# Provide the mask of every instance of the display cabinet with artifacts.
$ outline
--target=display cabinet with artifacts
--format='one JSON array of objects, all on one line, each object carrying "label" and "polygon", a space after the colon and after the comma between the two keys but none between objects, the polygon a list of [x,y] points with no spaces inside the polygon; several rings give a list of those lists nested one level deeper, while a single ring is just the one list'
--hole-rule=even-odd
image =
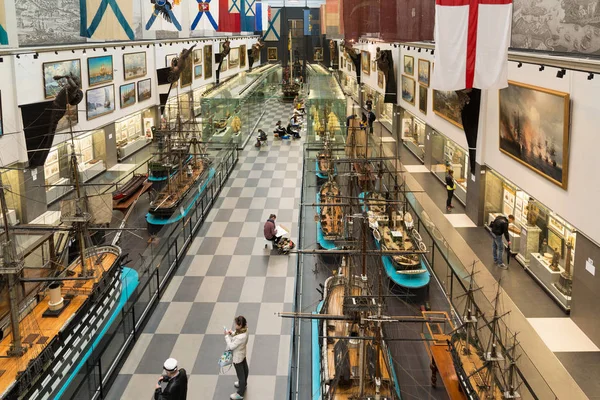
[{"label": "display cabinet with artifacts", "polygon": [[192,108],[193,110],[194,116],[198,117],[201,116],[202,110],[201,101],[202,103],[202,97],[206,91],[207,91],[212,88],[214,84],[212,83],[207,85],[206,85],[194,90],[193,93],[193,104]]},{"label": "display cabinet with artifacts", "polygon": [[407,111],[402,109],[401,130],[401,137],[405,146],[422,162],[424,162],[425,152],[425,138],[426,124]]},{"label": "display cabinet with artifacts", "polygon": [[364,84],[364,94],[363,99],[365,103],[363,106],[364,109],[368,109],[366,102],[368,100],[372,100],[372,110],[375,114],[379,123],[380,123],[391,132],[393,132],[393,104],[384,102],[384,94],[373,88]]},{"label": "display cabinet with artifacts", "polygon": [[73,189],[65,185],[69,185],[70,179],[68,168],[61,169],[61,160],[67,156],[67,149],[66,143],[61,143],[51,148],[49,152],[44,165],[44,169],[46,200],[46,204],[51,204],[71,191]]},{"label": "display cabinet with artifacts", "polygon": [[509,236],[511,240],[511,250],[517,260],[552,298],[566,311],[570,309],[570,302],[576,235],[574,227],[553,212],[547,207],[492,169],[487,171],[485,179],[485,190],[484,211],[487,216],[487,227],[499,215],[514,215],[516,221],[509,226]]},{"label": "display cabinet with artifacts", "polygon": [[454,179],[457,185],[455,192],[455,196],[462,204],[466,204],[467,179],[469,170],[468,165],[468,152],[446,136],[434,130],[431,135],[432,157],[432,172],[443,182],[445,182],[445,177],[449,169],[454,170]]},{"label": "display cabinet with artifacts", "polygon": [[119,161],[123,160],[143,148],[151,142],[152,138],[152,132],[151,127],[154,126],[154,112],[149,109],[142,112],[136,113],[115,122],[115,131],[118,157]]},{"label": "display cabinet with artifacts", "polygon": [[86,133],[74,138],[73,142],[75,147],[75,152],[77,156],[80,178],[83,182],[87,182],[100,174],[106,170],[105,162],[106,156],[105,130],[102,129]]},{"label": "display cabinet with artifacts", "polygon": [[[228,79],[216,87],[206,90],[200,98],[202,133],[203,142],[222,143],[230,143],[233,139],[241,146],[247,141],[262,113],[265,109],[264,105],[276,91],[276,86],[281,80],[276,78],[282,68],[276,64],[270,64],[255,69],[251,72],[242,72]],[[239,136],[234,137],[235,132],[231,128],[232,119],[236,116],[240,119],[242,127]]]},{"label": "display cabinet with artifacts", "polygon": [[328,140],[334,143],[343,143],[345,135],[346,107],[346,99],[340,87],[334,77],[324,69],[310,72],[311,89],[305,101],[306,119],[308,121],[307,128],[307,140],[313,142],[323,142],[324,134],[327,134]]}]

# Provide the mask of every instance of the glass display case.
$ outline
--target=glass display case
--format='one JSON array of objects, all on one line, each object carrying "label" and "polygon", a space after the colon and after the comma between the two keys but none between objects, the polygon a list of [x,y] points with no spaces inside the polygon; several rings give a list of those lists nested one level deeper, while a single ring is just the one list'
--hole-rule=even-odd
[{"label": "glass display case", "polygon": [[270,99],[272,95],[278,94],[281,83],[281,67],[277,65],[266,65],[255,69],[251,72],[242,72],[211,89],[207,90],[201,98],[202,117],[198,120],[202,122],[202,141],[213,143],[228,143],[233,142],[237,144],[239,148],[248,140],[265,109],[265,105]]},{"label": "glass display case", "polygon": [[[86,182],[92,179],[106,170],[105,164],[106,154],[105,132],[103,128],[99,130],[89,132],[74,138],[73,143],[75,147],[75,152],[77,156],[80,178],[82,182]],[[68,160],[67,167],[68,169]]]},{"label": "glass display case", "polygon": [[346,136],[346,99],[335,77],[322,68],[323,72],[319,70],[311,71],[308,78],[309,94],[305,101],[306,117],[305,119],[308,123],[306,133],[310,142],[320,142],[322,134],[327,131],[330,133],[333,141],[339,143],[343,143]]},{"label": "glass display case", "polygon": [[467,151],[445,136],[438,132],[433,131],[431,137],[432,151],[432,162],[431,171],[443,182],[445,182],[445,177],[449,169],[454,170],[454,179],[457,185],[455,192],[455,196],[462,204],[466,204],[467,177],[468,175],[468,155]]},{"label": "glass display case", "polygon": [[494,171],[489,169],[485,177],[485,196],[484,211],[487,218],[487,226],[499,215],[512,215],[516,218],[514,224],[510,224],[509,233],[511,240],[511,251],[516,255],[516,259],[527,268],[530,273],[566,310],[570,308],[571,290],[571,277],[573,272],[576,235],[575,228],[547,207],[534,199],[527,193]]},{"label": "glass display case", "polygon": [[51,148],[46,159],[44,166],[44,171],[46,198],[46,203],[49,204],[60,198],[73,189],[67,186],[70,182],[69,155],[69,150],[70,146],[67,146],[67,142],[63,142]]},{"label": "glass display case", "polygon": [[424,162],[425,150],[425,138],[426,124],[407,111],[406,110],[402,110],[401,126],[402,138],[404,145],[422,162]]},{"label": "glass display case", "polygon": [[345,95],[351,96],[357,99],[358,97],[358,85],[355,74],[351,73],[347,71],[340,71],[341,80],[343,92],[347,94]]},{"label": "glass display case", "polygon": [[192,105],[194,115],[197,117],[201,115],[202,108],[201,106],[202,98],[205,92],[206,92],[212,88],[214,84],[210,84],[206,85],[194,90],[192,95],[193,97],[193,107]]},{"label": "glass display case", "polygon": [[115,130],[117,150],[119,160],[125,159],[149,144],[153,137],[152,128],[155,124],[153,111],[149,109],[134,114],[119,120],[115,121]]}]

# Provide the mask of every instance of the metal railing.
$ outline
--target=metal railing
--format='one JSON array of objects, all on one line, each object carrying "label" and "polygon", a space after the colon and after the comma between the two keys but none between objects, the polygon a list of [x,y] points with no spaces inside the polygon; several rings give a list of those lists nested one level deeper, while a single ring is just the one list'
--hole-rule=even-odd
[{"label": "metal railing", "polygon": [[236,147],[230,145],[228,149],[222,152],[219,162],[214,164],[215,173],[213,178],[199,197],[185,218],[168,227],[162,228],[169,230],[155,243],[150,245],[131,268],[135,269],[139,275],[139,284],[117,318],[112,324],[81,370],[76,376],[65,393],[64,398],[79,399],[103,399],[107,397],[110,386],[116,377],[118,369],[135,343],[153,310],[157,304],[170,280],[186,253],[196,233],[204,221],[238,160],[238,153]]}]

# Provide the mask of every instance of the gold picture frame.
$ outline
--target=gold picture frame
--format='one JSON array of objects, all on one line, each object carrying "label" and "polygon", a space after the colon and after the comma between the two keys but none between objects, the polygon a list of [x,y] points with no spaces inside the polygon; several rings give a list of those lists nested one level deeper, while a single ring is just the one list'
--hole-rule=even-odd
[{"label": "gold picture frame", "polygon": [[404,65],[403,70],[405,74],[409,75],[414,76],[414,57],[412,56],[404,55],[403,64]]},{"label": "gold picture frame", "polygon": [[146,76],[147,72],[147,61],[145,52],[137,52],[131,53],[123,54],[124,80],[130,80],[140,78]]},{"label": "gold picture frame", "polygon": [[453,91],[443,91],[433,90],[433,102],[432,109],[435,114],[463,130],[461,115],[461,109],[458,95]]},{"label": "gold picture frame", "polygon": [[429,87],[430,81],[430,61],[421,59],[418,59],[418,82],[423,85],[427,87]]},{"label": "gold picture frame", "polygon": [[427,86],[419,85],[419,109],[422,113],[426,115],[427,113],[428,94],[428,90]]},{"label": "gold picture frame", "polygon": [[267,60],[270,61],[277,61],[278,57],[277,52],[277,47],[268,47],[267,50]]},{"label": "gold picture frame", "polygon": [[385,77],[383,72],[382,71],[378,71],[378,79],[377,84],[378,82],[378,87],[382,89],[384,88]]},{"label": "gold picture frame", "polygon": [[246,45],[240,45],[239,64],[240,68],[242,68],[246,67],[247,47]]},{"label": "gold picture frame", "polygon": [[568,179],[570,104],[570,95],[567,93],[513,81],[509,81],[509,87],[499,90],[499,147],[500,151],[565,190],[567,189]]},{"label": "gold picture frame", "polygon": [[370,52],[362,50],[361,55],[361,71],[367,75],[370,75],[370,71],[371,67],[370,66],[371,62],[370,58],[371,58]]},{"label": "gold picture frame", "polygon": [[414,106],[415,104],[415,92],[416,88],[414,79],[405,75],[402,75],[402,99],[408,103]]},{"label": "gold picture frame", "polygon": [[323,61],[323,51],[322,47],[315,47],[314,50],[314,61]]}]

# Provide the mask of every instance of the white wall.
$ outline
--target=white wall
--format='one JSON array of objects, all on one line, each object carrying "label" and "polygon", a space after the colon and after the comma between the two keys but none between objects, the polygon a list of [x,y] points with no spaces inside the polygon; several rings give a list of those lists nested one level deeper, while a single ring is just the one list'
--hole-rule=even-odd
[{"label": "white wall", "polygon": [[484,162],[554,211],[594,240],[600,243],[600,218],[598,214],[598,201],[600,197],[600,172],[599,163],[600,136],[597,131],[600,126],[600,107],[597,96],[600,92],[600,77],[587,81],[587,74],[568,71],[563,79],[556,78],[557,69],[548,67],[542,72],[538,71],[539,66],[523,64],[522,68],[517,68],[516,63],[509,63],[509,79],[520,82],[569,93],[571,100],[571,118],[568,185],[565,190],[499,151],[499,107],[497,90],[486,93],[487,102],[484,139],[482,152]]},{"label": "white wall", "polygon": [[[6,165],[16,161],[28,161],[23,137],[20,110],[17,105],[21,105],[47,101],[44,97],[43,70],[42,63],[74,59],[81,60],[82,86],[85,98],[79,105],[79,123],[74,126],[74,131],[88,131],[96,129],[139,111],[159,104],[156,69],[165,67],[166,55],[178,53],[192,45],[187,40],[148,47],[144,45],[128,45],[124,48],[100,45],[95,50],[88,48],[84,54],[83,49],[59,51],[40,52],[38,58],[34,59],[34,54],[22,54],[19,59],[11,55],[2,57],[4,62],[0,63],[0,87],[5,133],[22,131],[20,134],[8,135],[0,138],[0,165]],[[114,80],[109,85],[114,85],[116,106],[114,112],[88,121],[86,115],[85,92],[89,89],[87,61],[88,57],[95,57],[104,55],[113,55]],[[126,83],[137,82],[148,78],[152,78],[152,97],[121,110],[119,99],[119,87]],[[146,52],[147,76],[125,81],[123,70],[123,53]],[[179,88],[179,95],[215,81],[215,71],[210,79],[205,78],[193,79],[192,85],[184,88]],[[213,44],[213,54],[218,51],[220,39],[199,40],[196,47],[200,49],[209,44]],[[245,43],[248,49],[256,42],[256,38],[248,39],[239,39],[231,38],[233,48]],[[223,73],[222,79],[240,72],[240,68],[236,67]],[[171,96],[177,95],[177,90],[173,90]],[[216,69],[213,55],[213,68]],[[249,61],[246,56],[246,69]]]}]

